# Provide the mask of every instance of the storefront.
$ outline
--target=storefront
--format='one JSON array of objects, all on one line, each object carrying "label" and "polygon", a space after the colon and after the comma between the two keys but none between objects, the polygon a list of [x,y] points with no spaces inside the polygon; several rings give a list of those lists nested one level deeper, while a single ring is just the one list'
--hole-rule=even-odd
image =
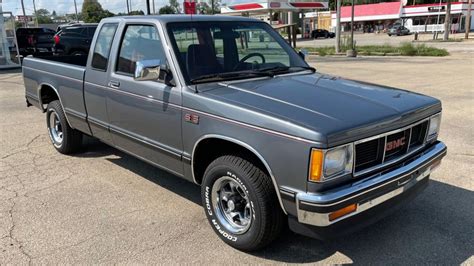
[{"label": "storefront", "polygon": [[[403,24],[412,32],[423,32],[444,31],[444,23],[446,12],[446,3],[434,4],[404,6],[402,2],[387,2],[375,4],[357,5],[354,8],[354,27],[356,31],[365,32],[383,32],[396,22]],[[458,2],[454,2],[451,6],[451,22],[450,31],[455,32],[464,31],[466,17],[467,13],[468,3]],[[341,10],[341,25],[342,31],[349,31],[351,18],[351,6],[344,6]],[[336,28],[336,13],[332,11],[332,27]],[[474,20],[471,16],[471,22],[470,29],[474,30]],[[474,12],[470,15],[474,17]]]},{"label": "storefront", "polygon": [[304,13],[302,29],[303,35],[304,38],[308,38],[311,36],[311,32],[316,29],[324,29],[332,32],[331,13],[330,11],[317,11],[315,12],[310,12]]},{"label": "storefront", "polygon": [[[380,32],[385,30],[392,24],[401,18],[401,2],[386,2],[382,3],[361,5],[356,5],[354,8],[354,27],[356,31],[365,32]],[[341,27],[342,31],[349,31],[350,27],[352,8],[351,6],[343,6],[341,9]],[[335,29],[336,23],[336,15],[333,11],[332,18],[332,24]]]}]

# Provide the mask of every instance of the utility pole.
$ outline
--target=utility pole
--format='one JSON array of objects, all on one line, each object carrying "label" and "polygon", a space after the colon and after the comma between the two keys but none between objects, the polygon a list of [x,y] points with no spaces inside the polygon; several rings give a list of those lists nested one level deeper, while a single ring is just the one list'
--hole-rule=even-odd
[{"label": "utility pole", "polygon": [[23,0],[21,0],[22,12],[23,12],[24,26],[27,27],[28,27],[28,24],[26,15],[25,11],[24,4]]},{"label": "utility pole", "polygon": [[38,26],[38,21],[37,12],[35,4],[35,0],[33,0],[33,5],[35,17],[35,24],[37,28]]},{"label": "utility pole", "polygon": [[152,6],[153,14],[156,14],[155,9],[155,0],[152,0]]},{"label": "utility pole", "polygon": [[76,0],[74,0],[75,12],[76,22],[79,23],[78,15],[77,6]]},{"label": "utility pole", "polygon": [[472,0],[469,0],[468,3],[467,16],[465,22],[466,22],[465,27],[465,39],[468,39],[469,37],[470,28],[471,24],[471,12]]},{"label": "utility pole", "polygon": [[[433,40],[437,39],[438,37],[438,27],[437,28],[436,26],[436,31],[433,31]],[[436,25],[438,26],[439,25],[440,16],[441,10],[439,10],[438,13],[437,17],[437,21]],[[439,8],[441,9],[442,0],[440,0],[439,3]]]},{"label": "utility pole", "polygon": [[148,0],[146,0],[147,11],[147,15],[150,15],[150,1]]},{"label": "utility pole", "polygon": [[211,0],[211,13],[213,16],[215,12],[214,9],[214,0]]},{"label": "utility pole", "polygon": [[341,17],[341,0],[337,0],[336,9],[336,43],[335,47],[336,53],[340,53],[340,49],[341,27],[340,23]]},{"label": "utility pole", "polygon": [[444,33],[443,40],[446,41],[449,39],[449,35],[451,26],[451,0],[447,0],[446,14],[445,16],[444,29]]},{"label": "utility pole", "polygon": [[126,0],[127,12],[127,16],[130,12],[129,0]]},{"label": "utility pole", "polygon": [[351,7],[351,48],[354,52],[355,51],[354,38],[354,2],[356,1],[352,0]]}]

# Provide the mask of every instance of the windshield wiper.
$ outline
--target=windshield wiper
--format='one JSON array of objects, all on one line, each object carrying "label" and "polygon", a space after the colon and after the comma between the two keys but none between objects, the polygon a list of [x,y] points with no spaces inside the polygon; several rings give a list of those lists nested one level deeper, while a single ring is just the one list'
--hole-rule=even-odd
[{"label": "windshield wiper", "polygon": [[190,80],[193,83],[211,82],[214,81],[231,80],[233,79],[251,76],[264,76],[273,77],[274,75],[273,73],[267,72],[256,71],[252,70],[253,71],[241,71],[231,72],[219,73],[204,75],[198,77]]},{"label": "windshield wiper", "polygon": [[290,66],[292,67],[284,66],[277,66],[273,67],[270,67],[257,70],[263,73],[268,73],[273,75],[280,74],[284,72],[285,73],[297,72],[302,71],[309,70],[313,73],[317,72],[316,71],[316,69],[312,67],[308,66]]}]

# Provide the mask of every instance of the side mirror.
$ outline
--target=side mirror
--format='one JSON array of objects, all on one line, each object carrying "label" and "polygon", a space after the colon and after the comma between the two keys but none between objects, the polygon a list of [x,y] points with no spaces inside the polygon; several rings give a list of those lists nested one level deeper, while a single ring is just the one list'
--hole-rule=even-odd
[{"label": "side mirror", "polygon": [[142,60],[136,62],[136,66],[134,75],[134,79],[138,81],[155,80],[155,81],[159,79],[160,75],[161,67],[161,60]]},{"label": "side mirror", "polygon": [[151,60],[141,60],[136,62],[136,66],[134,76],[134,80],[139,81],[145,81],[149,80],[156,81],[161,81],[170,86],[175,86],[172,77],[171,73],[165,65],[161,65],[161,60],[157,59],[153,59]]},{"label": "side mirror", "polygon": [[301,57],[304,61],[307,55],[308,55],[308,51],[305,49],[301,49],[298,53],[300,57]]}]

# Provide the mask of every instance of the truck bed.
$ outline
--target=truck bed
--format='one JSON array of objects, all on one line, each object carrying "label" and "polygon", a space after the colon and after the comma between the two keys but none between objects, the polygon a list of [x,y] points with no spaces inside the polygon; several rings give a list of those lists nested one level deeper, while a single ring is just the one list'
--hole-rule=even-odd
[{"label": "truck bed", "polygon": [[42,59],[45,60],[58,62],[63,63],[85,67],[87,62],[88,55],[76,55],[78,56],[71,55],[67,55],[63,56],[35,56],[34,58]]},{"label": "truck bed", "polygon": [[86,117],[86,107],[83,98],[84,78],[86,66],[87,56],[44,56],[36,57],[28,56],[23,61],[23,72],[26,98],[29,103],[45,111],[46,106],[42,104],[43,101],[41,97],[45,97],[45,93],[40,93],[49,90],[55,90],[67,116],[71,127],[76,128],[80,128],[84,127],[84,121]]}]

